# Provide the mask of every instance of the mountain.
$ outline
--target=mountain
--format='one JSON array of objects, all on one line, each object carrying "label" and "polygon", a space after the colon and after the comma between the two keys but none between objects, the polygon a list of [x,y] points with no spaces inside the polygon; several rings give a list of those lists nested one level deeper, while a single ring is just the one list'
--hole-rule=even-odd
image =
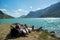
[{"label": "mountain", "polygon": [[44,12],[43,9],[42,10],[32,11],[28,13],[25,17],[26,18],[32,18],[30,17],[34,18],[38,18],[40,14],[42,14]]},{"label": "mountain", "polygon": [[46,11],[41,15],[38,17],[60,17],[60,2],[58,3],[57,3],[53,5],[52,5],[46,9],[48,10]]},{"label": "mountain", "polygon": [[23,18],[27,15],[23,15],[21,16],[17,18]]},{"label": "mountain", "polygon": [[60,17],[60,2],[57,3],[52,5],[46,8],[41,10],[33,11],[30,12],[24,17],[29,18],[36,18],[40,17],[38,18],[43,17]]},{"label": "mountain", "polygon": [[37,11],[32,11],[29,13],[27,13],[29,14],[25,16],[29,18],[31,17],[34,18],[39,17],[39,13],[40,15],[43,11],[44,10],[39,10]]},{"label": "mountain", "polygon": [[15,18],[11,16],[4,13],[0,10],[0,17],[1,19],[10,18]]}]

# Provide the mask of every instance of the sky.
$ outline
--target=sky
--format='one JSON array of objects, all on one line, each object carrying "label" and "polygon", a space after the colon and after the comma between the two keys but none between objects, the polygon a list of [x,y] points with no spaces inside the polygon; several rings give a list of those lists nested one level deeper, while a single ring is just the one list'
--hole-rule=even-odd
[{"label": "sky", "polygon": [[0,10],[7,14],[12,16],[15,17],[19,17],[23,15],[27,15],[30,11],[34,11],[38,10],[43,9],[50,6],[50,5],[54,4],[58,2],[60,2],[60,0],[0,0]]}]

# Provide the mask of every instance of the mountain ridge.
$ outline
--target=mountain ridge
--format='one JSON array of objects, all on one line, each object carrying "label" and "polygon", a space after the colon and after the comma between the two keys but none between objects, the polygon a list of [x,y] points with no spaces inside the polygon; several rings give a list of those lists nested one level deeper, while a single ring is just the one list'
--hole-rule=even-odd
[{"label": "mountain ridge", "polygon": [[39,10],[35,11],[32,11],[28,13],[25,17],[26,18],[34,18],[47,17],[60,17],[60,2],[57,3],[52,5],[44,9]]},{"label": "mountain ridge", "polygon": [[0,10],[0,19],[4,19],[11,18],[15,18],[11,16],[6,14]]}]

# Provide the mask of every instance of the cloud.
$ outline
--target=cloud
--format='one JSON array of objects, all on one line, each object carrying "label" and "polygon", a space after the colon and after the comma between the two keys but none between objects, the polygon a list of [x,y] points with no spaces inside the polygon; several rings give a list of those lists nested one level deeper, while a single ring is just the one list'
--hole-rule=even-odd
[{"label": "cloud", "polygon": [[7,9],[0,9],[1,11],[7,14],[9,13]]},{"label": "cloud", "polygon": [[32,6],[30,6],[30,9],[32,9]]},{"label": "cloud", "polygon": [[29,11],[22,9],[18,9],[11,11],[6,10],[8,9],[0,9],[2,11],[5,13],[14,17],[20,17],[22,15],[27,15]]},{"label": "cloud", "polygon": [[36,8],[31,11],[34,11],[41,10],[41,8]]},{"label": "cloud", "polygon": [[35,10],[40,10],[42,8],[38,8]]},{"label": "cloud", "polygon": [[23,9],[18,9],[13,11],[13,16],[18,17],[20,17],[22,15],[27,15],[28,11]]},{"label": "cloud", "polygon": [[15,11],[19,12],[17,11],[22,12],[29,12],[26,10],[22,9],[18,9]]},{"label": "cloud", "polygon": [[42,8],[38,8],[32,11],[40,10]]},{"label": "cloud", "polygon": [[8,10],[6,9],[0,9],[1,11],[6,12]]}]

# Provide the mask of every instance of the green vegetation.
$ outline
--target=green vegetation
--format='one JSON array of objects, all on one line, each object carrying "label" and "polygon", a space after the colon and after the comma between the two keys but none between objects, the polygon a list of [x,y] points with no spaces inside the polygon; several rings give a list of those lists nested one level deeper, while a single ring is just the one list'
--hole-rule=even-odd
[{"label": "green vegetation", "polygon": [[4,13],[0,10],[0,19],[11,18],[15,18]]},{"label": "green vegetation", "polygon": [[5,38],[9,32],[10,26],[9,27],[10,24],[5,25],[7,24],[0,24],[0,40],[4,40]]},{"label": "green vegetation", "polygon": [[39,40],[58,40],[58,38],[56,37],[52,37],[49,32],[40,32],[39,36]]},{"label": "green vegetation", "polygon": [[[28,37],[19,37],[11,40],[59,40],[57,39],[59,38],[50,36],[50,33],[45,31],[41,31],[39,32],[31,31],[33,32],[29,33],[30,34],[26,36]],[[7,38],[5,37],[9,34],[10,30],[10,24],[0,24],[0,40],[3,40]]]}]

